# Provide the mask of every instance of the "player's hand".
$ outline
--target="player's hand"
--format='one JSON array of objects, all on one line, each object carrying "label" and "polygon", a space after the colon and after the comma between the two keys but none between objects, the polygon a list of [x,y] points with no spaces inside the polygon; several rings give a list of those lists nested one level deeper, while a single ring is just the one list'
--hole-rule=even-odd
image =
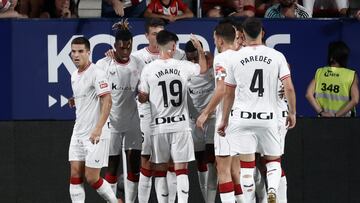
[{"label": "player's hand", "polygon": [[287,117],[286,122],[287,129],[291,129],[295,127],[296,123],[296,114],[290,113],[289,113]]},{"label": "player's hand", "polygon": [[226,129],[228,124],[227,121],[223,121],[223,119],[217,129],[217,133],[221,136],[225,137],[226,133],[225,135],[225,131]]},{"label": "player's hand", "polygon": [[75,102],[74,97],[72,97],[68,99],[68,104],[70,108],[74,108],[75,106]]},{"label": "player's hand", "polygon": [[194,46],[198,51],[202,51],[203,49],[201,45],[199,40],[197,39],[195,35],[191,33],[190,38],[191,41]]},{"label": "player's hand", "polygon": [[115,51],[113,49],[109,49],[109,50],[105,52],[105,56],[111,58],[111,59],[115,59]]},{"label": "player's hand", "polygon": [[112,3],[113,8],[116,14],[117,15],[122,17],[123,15],[124,17],[124,9],[123,2],[122,2],[118,0],[113,0]]},{"label": "player's hand", "polygon": [[197,127],[202,129],[204,132],[204,125],[208,118],[208,114],[207,114],[203,112],[198,117],[196,121],[196,125]]},{"label": "player's hand", "polygon": [[100,140],[101,130],[103,129],[99,128],[95,128],[92,132],[90,138],[89,138],[92,144],[97,144]]}]

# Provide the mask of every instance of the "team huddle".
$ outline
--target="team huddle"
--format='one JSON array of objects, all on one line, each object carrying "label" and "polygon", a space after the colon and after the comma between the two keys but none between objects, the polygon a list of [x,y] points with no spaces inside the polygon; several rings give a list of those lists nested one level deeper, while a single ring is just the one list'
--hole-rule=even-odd
[{"label": "team huddle", "polygon": [[[125,202],[149,202],[153,178],[158,203],[188,202],[189,190],[188,163],[196,159],[200,187],[205,203],[214,203],[218,190],[222,203],[286,202],[286,179],[281,166],[281,156],[284,152],[285,137],[287,130],[293,128],[296,123],[295,91],[291,79],[289,67],[283,54],[263,44],[263,30],[261,20],[254,18],[247,18],[242,24],[227,20],[222,21],[214,28],[214,42],[219,53],[213,57],[209,52],[205,52],[200,41],[193,34],[183,50],[177,49],[178,35],[164,29],[164,22],[159,19],[149,19],[145,25],[145,35],[149,41],[149,46],[132,53],[132,37],[127,21],[121,21],[113,26],[116,30],[114,50],[107,52],[106,57],[94,64],[90,62],[90,42],[84,37],[75,38],[71,44],[71,56],[78,69],[72,74],[71,81],[74,99],[69,100],[70,105],[76,107],[76,120],[69,148],[69,159],[71,167],[70,194],[72,202],[85,202],[84,178],[98,193],[102,198],[111,203],[121,201],[121,195],[117,188],[118,169],[121,164],[121,154],[123,148],[126,155]],[[101,167],[107,167],[104,179],[100,177]]]}]

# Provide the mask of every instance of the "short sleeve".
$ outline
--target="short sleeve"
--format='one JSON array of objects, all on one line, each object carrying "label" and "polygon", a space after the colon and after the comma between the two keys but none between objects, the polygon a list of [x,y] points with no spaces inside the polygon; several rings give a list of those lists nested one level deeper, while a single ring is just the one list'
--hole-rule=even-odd
[{"label": "short sleeve", "polygon": [[289,66],[283,54],[280,53],[279,71],[279,78],[281,81],[289,77],[290,77],[290,73]]},{"label": "short sleeve", "polygon": [[95,72],[95,76],[94,85],[96,92],[97,95],[100,96],[110,93],[111,90],[110,89],[109,83],[106,76],[105,72],[99,68]]},{"label": "short sleeve", "polygon": [[[179,61],[180,63],[181,69],[179,70],[183,69],[186,70],[187,76],[188,78],[194,76],[200,75],[200,65],[198,64],[187,61]],[[183,68],[186,67],[186,69]]]},{"label": "short sleeve", "polygon": [[233,67],[232,68],[231,66],[227,68],[227,71],[225,79],[224,78],[225,85],[233,87],[236,87],[236,83],[237,84],[234,76],[235,74]]},{"label": "short sleeve", "polygon": [[223,55],[216,55],[214,59],[214,63],[215,79],[218,80],[223,80],[227,75],[226,71],[228,64],[226,60],[225,61]]}]

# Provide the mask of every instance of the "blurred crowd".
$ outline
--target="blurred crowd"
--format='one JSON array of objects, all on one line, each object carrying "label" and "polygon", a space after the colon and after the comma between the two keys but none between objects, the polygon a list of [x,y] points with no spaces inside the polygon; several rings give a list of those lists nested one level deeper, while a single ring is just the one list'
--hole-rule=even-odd
[{"label": "blurred crowd", "polygon": [[[232,16],[237,17],[249,17],[253,16],[269,18],[314,18],[351,17],[360,19],[360,0],[199,0],[197,1],[185,0],[89,0],[0,0],[0,18],[65,18],[88,17],[102,17],[106,18],[127,17],[133,17],[137,18],[146,17],[156,17],[165,19],[167,21],[172,22],[180,19],[198,17],[207,17],[211,18]],[[92,14],[88,14],[81,15],[81,11],[85,9],[92,10]]]}]

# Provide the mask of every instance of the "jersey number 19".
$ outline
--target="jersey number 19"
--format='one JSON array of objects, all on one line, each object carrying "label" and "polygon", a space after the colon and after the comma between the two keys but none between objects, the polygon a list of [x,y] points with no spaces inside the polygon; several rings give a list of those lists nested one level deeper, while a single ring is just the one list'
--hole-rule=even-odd
[{"label": "jersey number 19", "polygon": [[178,97],[178,99],[170,99],[170,102],[172,106],[177,107],[181,105],[182,101],[182,84],[180,80],[174,80],[170,82],[168,86],[167,87],[166,81],[159,81],[158,86],[161,86],[163,95],[164,103],[164,107],[168,107],[169,106],[169,102],[167,88],[171,89],[170,90],[170,94],[175,97]]}]

